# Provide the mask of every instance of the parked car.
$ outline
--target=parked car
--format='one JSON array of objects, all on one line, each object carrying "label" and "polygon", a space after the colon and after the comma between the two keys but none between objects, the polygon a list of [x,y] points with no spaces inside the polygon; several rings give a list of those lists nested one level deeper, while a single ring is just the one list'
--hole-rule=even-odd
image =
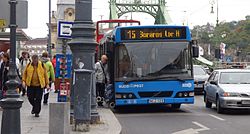
[{"label": "parked car", "polygon": [[209,76],[207,72],[203,66],[199,65],[195,65],[193,66],[194,76],[194,89],[195,93],[203,93],[204,88],[204,84],[206,80],[207,80]]},{"label": "parked car", "polygon": [[236,109],[250,109],[250,70],[244,69],[222,69],[220,70],[215,70],[210,76],[204,87],[204,97],[205,105],[207,108],[211,108],[213,103],[216,104],[217,112],[219,113],[223,113],[225,109],[229,108]]}]

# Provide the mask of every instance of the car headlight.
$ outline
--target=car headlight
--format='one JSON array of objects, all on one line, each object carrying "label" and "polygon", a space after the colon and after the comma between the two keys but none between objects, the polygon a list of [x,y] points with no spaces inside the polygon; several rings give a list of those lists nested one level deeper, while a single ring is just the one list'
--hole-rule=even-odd
[{"label": "car headlight", "polygon": [[221,95],[224,97],[239,97],[241,95],[238,93],[229,92],[225,92]]}]

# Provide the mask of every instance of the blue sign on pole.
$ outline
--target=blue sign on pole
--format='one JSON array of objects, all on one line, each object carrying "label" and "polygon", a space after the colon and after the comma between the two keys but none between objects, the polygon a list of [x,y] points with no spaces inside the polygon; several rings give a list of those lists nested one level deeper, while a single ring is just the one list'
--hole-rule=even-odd
[{"label": "blue sign on pole", "polygon": [[67,38],[65,39],[70,38],[71,38],[71,32],[72,34],[71,27],[73,26],[73,22],[59,21],[58,22],[58,38]]},{"label": "blue sign on pole", "polygon": [[226,56],[225,58],[226,62],[232,62],[233,58],[232,56]]}]

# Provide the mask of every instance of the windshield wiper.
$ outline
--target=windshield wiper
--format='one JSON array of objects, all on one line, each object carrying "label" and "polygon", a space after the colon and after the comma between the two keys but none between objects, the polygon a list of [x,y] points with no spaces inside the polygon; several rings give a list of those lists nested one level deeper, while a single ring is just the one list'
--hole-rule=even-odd
[{"label": "windshield wiper", "polygon": [[147,74],[147,76],[158,76],[166,74],[179,74],[186,73],[189,71],[185,70],[178,71],[170,70],[162,70],[152,73]]},{"label": "windshield wiper", "polygon": [[123,81],[125,82],[123,83],[127,84],[131,82],[142,81],[153,80],[151,79],[146,78],[144,77],[140,77],[138,78],[127,79]]},{"label": "windshield wiper", "polygon": [[182,79],[176,76],[162,76],[154,78],[157,80],[158,78],[158,80],[161,79],[167,79],[165,78],[176,80],[183,82],[185,82],[185,79]]},{"label": "windshield wiper", "polygon": [[136,79],[125,80],[124,83],[127,84],[131,82],[139,81],[143,81],[158,80],[164,79],[173,80],[177,80],[183,82],[185,82],[185,79],[182,79],[176,76],[149,76],[151,77],[143,76],[145,77],[141,77]]},{"label": "windshield wiper", "polygon": [[242,82],[239,84],[250,84],[250,82]]}]

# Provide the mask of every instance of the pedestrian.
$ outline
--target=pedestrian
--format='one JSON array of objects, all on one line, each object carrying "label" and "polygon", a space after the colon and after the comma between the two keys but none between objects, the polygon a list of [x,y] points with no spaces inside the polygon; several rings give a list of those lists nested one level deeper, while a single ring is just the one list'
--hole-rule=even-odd
[{"label": "pedestrian", "polygon": [[[22,78],[22,76],[25,68],[31,61],[29,55],[29,53],[27,52],[22,52],[22,55],[19,59],[19,64],[20,62],[19,66],[19,70],[18,68],[21,79],[20,77],[21,80]],[[20,91],[22,91],[22,95],[23,97],[26,93],[26,89],[22,86],[20,86]]]},{"label": "pedestrian", "polygon": [[54,55],[52,61],[52,63],[55,71],[56,65],[56,55]]},{"label": "pedestrian", "polygon": [[1,85],[0,83],[1,87],[0,85],[1,89],[1,98],[2,98],[4,97],[7,90],[7,85],[6,87],[5,82],[9,81],[8,80],[9,64],[9,58],[10,58],[8,53],[4,53],[2,57],[3,62],[2,63],[0,69],[0,77]]},{"label": "pedestrian", "polygon": [[[49,80],[49,83],[50,89],[52,84],[55,80],[54,68],[52,62],[50,60],[49,56],[47,52],[43,52],[45,53],[42,53],[41,61],[44,63],[47,70],[47,72]],[[49,92],[50,91],[45,91],[45,93],[43,99],[43,104],[46,105],[48,104]],[[43,89],[46,90],[51,90],[49,89]]]},{"label": "pedestrian", "polygon": [[101,97],[102,99],[102,101],[100,101],[98,102],[98,106],[102,106],[102,103],[104,97],[105,89],[106,85],[108,84],[110,79],[109,80],[110,76],[109,78],[108,68],[107,64],[108,58],[106,55],[102,55],[101,60],[97,62],[96,62],[95,66],[95,70],[96,84],[96,95],[97,97]]},{"label": "pedestrian", "polygon": [[3,56],[4,52],[0,52],[0,68],[3,62]]},{"label": "pedestrian", "polygon": [[49,81],[46,67],[45,66],[38,58],[38,54],[37,56],[36,54],[32,56],[32,62],[27,65],[23,73],[22,82],[23,86],[26,87],[27,85],[27,93],[28,99],[31,105],[32,105],[32,109],[31,114],[35,114],[35,117],[39,117],[39,114],[41,110],[41,102],[43,94],[43,89],[45,88],[49,88]]}]

